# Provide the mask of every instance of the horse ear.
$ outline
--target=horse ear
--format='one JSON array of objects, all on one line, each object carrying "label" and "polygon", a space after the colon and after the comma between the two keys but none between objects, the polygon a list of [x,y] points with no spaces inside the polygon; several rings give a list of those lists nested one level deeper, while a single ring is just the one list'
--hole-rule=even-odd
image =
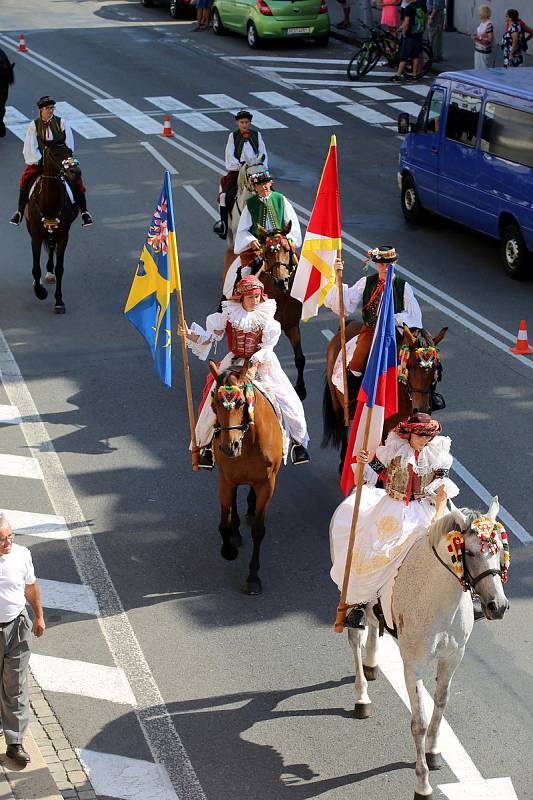
[{"label": "horse ear", "polygon": [[451,500],[448,500],[450,511],[452,514],[460,529],[462,530],[466,529],[467,525],[467,519],[463,512],[455,506]]},{"label": "horse ear", "polygon": [[446,327],[443,327],[435,337],[433,337],[434,344],[436,345],[442,341],[446,334],[448,329],[447,325]]},{"label": "horse ear", "polygon": [[262,225],[258,225],[257,228],[258,232],[260,237],[265,238],[266,238],[268,231]]},{"label": "horse ear", "polygon": [[292,220],[289,220],[287,224],[282,228],[281,232],[283,236],[286,236],[290,231],[292,227]]},{"label": "horse ear", "polygon": [[211,373],[215,380],[215,381],[218,379],[219,375],[218,369],[216,364],[213,360],[209,360],[209,369]]},{"label": "horse ear", "polygon": [[238,378],[239,382],[240,382],[244,381],[249,368],[250,359],[246,358],[248,359],[245,359],[243,364],[238,374]]},{"label": "horse ear", "polygon": [[407,345],[412,346],[414,345],[416,340],[412,333],[411,332],[408,326],[404,324],[403,329],[404,343],[409,344]]},{"label": "horse ear", "polygon": [[492,520],[496,521],[497,516],[499,512],[499,500],[497,495],[492,498],[488,511],[488,515]]}]

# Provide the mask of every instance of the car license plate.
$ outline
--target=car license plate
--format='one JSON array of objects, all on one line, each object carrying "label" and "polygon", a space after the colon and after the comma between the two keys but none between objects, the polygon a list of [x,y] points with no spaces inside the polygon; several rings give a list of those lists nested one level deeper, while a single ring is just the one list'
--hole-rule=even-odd
[{"label": "car license plate", "polygon": [[290,28],[286,29],[286,35],[294,35],[307,34],[311,33],[311,28],[309,27],[297,27],[295,28]]}]

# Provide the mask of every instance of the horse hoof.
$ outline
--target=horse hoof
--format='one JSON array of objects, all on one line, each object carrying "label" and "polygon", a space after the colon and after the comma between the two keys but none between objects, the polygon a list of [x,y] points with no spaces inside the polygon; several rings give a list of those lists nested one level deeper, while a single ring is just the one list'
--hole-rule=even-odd
[{"label": "horse hoof", "polygon": [[374,681],[377,679],[379,672],[379,666],[370,667],[363,664],[363,669],[364,675],[367,681]]},{"label": "horse hoof", "polygon": [[366,719],[372,716],[373,711],[371,703],[356,703],[354,706],[354,710],[353,714],[355,719]]},{"label": "horse hoof", "polygon": [[54,284],[56,281],[55,275],[53,273],[47,272],[44,279],[46,284]]},{"label": "horse hoof", "polygon": [[237,548],[230,544],[223,544],[221,548],[221,554],[224,559],[230,561],[235,560],[238,556],[238,552]]},{"label": "horse hoof", "polygon": [[262,587],[261,582],[258,578],[256,581],[247,581],[244,590],[247,595],[252,596],[256,596],[262,594]]},{"label": "horse hoof", "polygon": [[66,308],[64,304],[56,304],[53,310],[54,314],[60,315],[65,314]]},{"label": "horse hoof", "polygon": [[33,286],[35,295],[38,299],[43,300],[47,298],[48,292],[46,288],[40,283],[34,282]]},{"label": "horse hoof", "polygon": [[439,770],[444,766],[444,762],[441,753],[426,753],[425,755],[428,768],[432,771]]}]

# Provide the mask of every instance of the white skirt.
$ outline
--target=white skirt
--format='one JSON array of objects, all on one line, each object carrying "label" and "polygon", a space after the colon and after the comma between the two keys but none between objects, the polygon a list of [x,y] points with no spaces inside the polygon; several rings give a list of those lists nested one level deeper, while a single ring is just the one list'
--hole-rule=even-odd
[{"label": "white skirt", "polygon": [[[384,586],[393,581],[405,556],[414,542],[426,534],[436,509],[428,498],[406,504],[402,501],[392,499],[383,489],[365,486],[363,487],[351,567],[350,578],[346,602],[350,604],[368,603],[376,600]],[[355,491],[339,505],[332,518],[330,527],[332,562],[331,577],[341,591],[355,499]],[[390,625],[390,609],[382,607]]]}]

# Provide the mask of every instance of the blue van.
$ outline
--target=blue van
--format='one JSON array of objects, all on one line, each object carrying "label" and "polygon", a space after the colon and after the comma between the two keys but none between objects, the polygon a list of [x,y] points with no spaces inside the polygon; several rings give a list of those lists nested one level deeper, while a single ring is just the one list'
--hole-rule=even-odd
[{"label": "blue van", "polygon": [[514,279],[533,274],[531,267],[533,248],[533,68],[496,69],[443,72],[434,81],[415,123],[410,123],[408,115],[400,114],[398,121],[399,133],[408,133],[400,148],[398,180],[403,214],[408,222],[419,223],[429,210],[500,240],[504,270]]}]

